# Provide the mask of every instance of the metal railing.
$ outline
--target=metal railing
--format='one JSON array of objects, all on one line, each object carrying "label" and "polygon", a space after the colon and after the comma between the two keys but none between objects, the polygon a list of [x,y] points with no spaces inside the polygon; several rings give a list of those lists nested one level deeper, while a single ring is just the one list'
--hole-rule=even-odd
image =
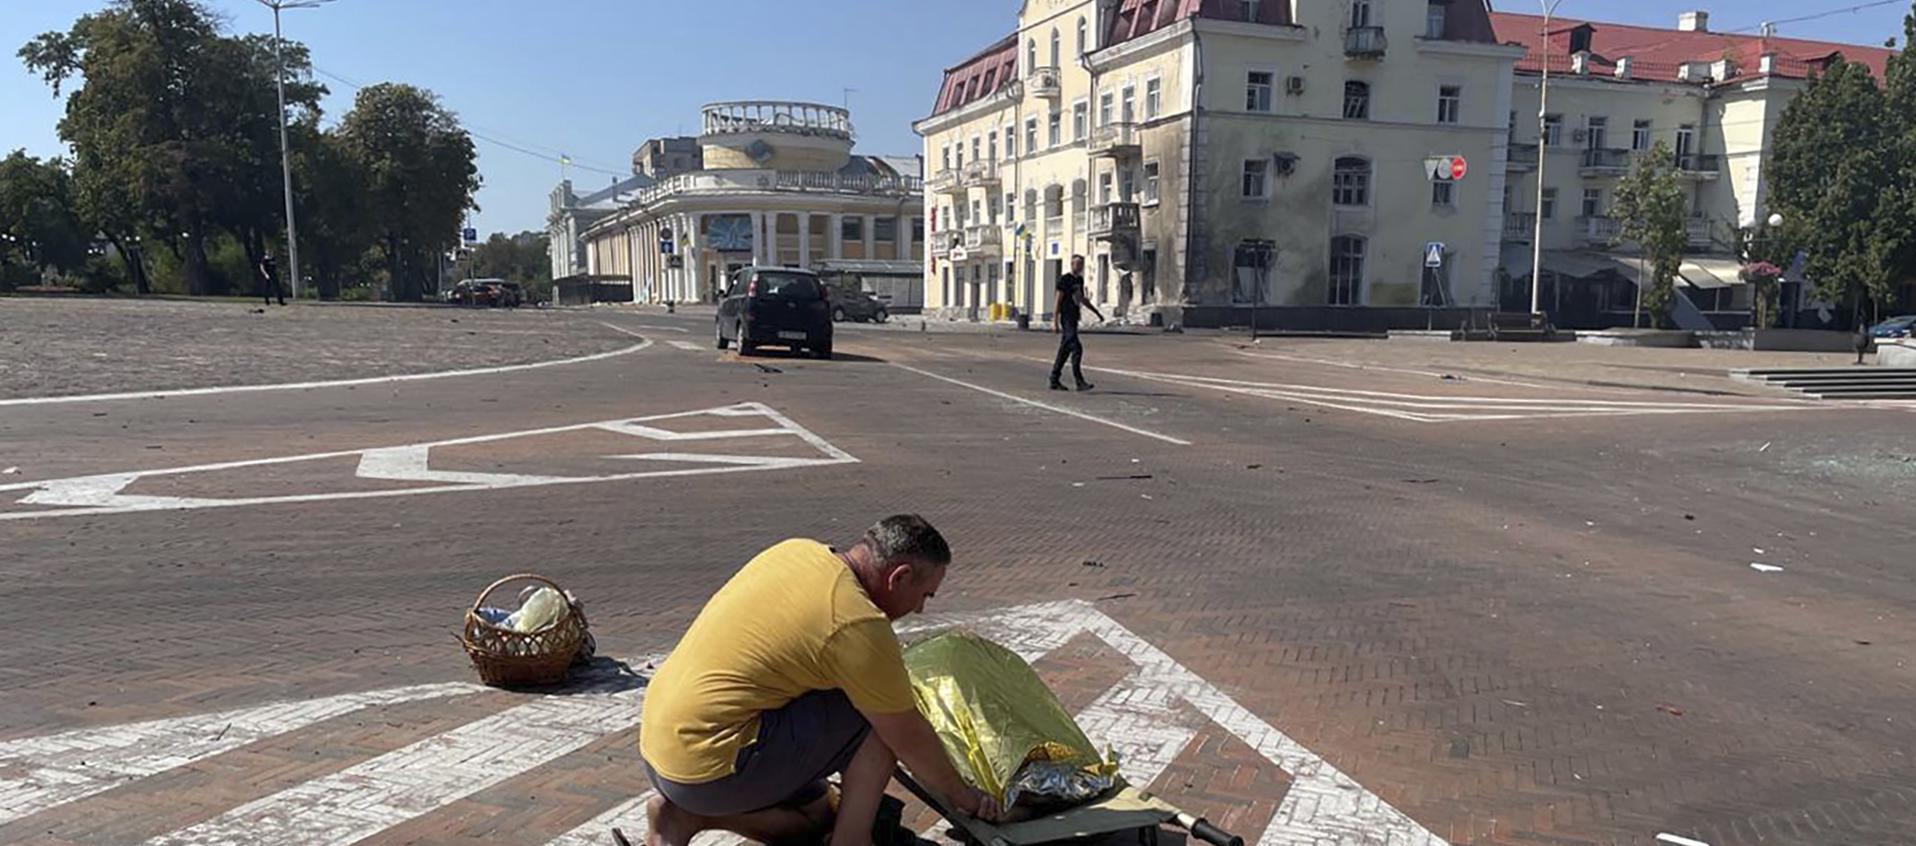
[{"label": "metal railing", "polygon": [[1581,219],[1584,227],[1583,236],[1586,243],[1595,246],[1606,246],[1614,244],[1620,234],[1621,224],[1618,220],[1605,216],[1592,216]]},{"label": "metal railing", "polygon": [[1038,67],[1031,70],[1026,79],[1026,83],[1031,93],[1037,96],[1047,98],[1055,98],[1061,96],[1061,75],[1059,69],[1055,67]]},{"label": "metal railing", "polygon": [[1685,174],[1706,177],[1715,177],[1721,174],[1721,157],[1714,154],[1688,154],[1676,157],[1676,169]]},{"label": "metal railing", "polygon": [[982,250],[994,253],[1001,244],[1004,230],[1002,224],[974,224],[964,228],[962,232],[964,245],[969,250]]},{"label": "metal railing", "polygon": [[633,205],[643,207],[680,195],[707,193],[744,193],[793,191],[882,196],[908,196],[924,193],[924,180],[908,176],[851,175],[834,172],[818,172],[755,170],[715,170],[673,176],[637,193]]},{"label": "metal railing", "polygon": [[1141,150],[1137,125],[1131,122],[1113,122],[1098,127],[1093,133],[1089,146],[1091,155],[1124,155],[1137,153]]},{"label": "metal railing", "polygon": [[986,187],[998,184],[1000,180],[999,175],[998,164],[995,160],[987,159],[980,159],[967,163],[961,173],[960,180],[963,185],[970,187]]},{"label": "metal railing", "polygon": [[855,137],[849,111],[843,108],[813,103],[781,101],[736,101],[713,103],[703,106],[703,133],[707,135],[762,132],[774,132],[823,136],[850,139]]},{"label": "metal railing", "polygon": [[1712,222],[1706,218],[1692,218],[1686,222],[1686,233],[1688,245],[1693,248],[1702,248],[1712,246],[1714,242]]},{"label": "metal railing", "polygon": [[1365,58],[1381,57],[1386,53],[1387,41],[1384,30],[1381,26],[1349,27],[1345,32],[1345,52],[1348,57]]},{"label": "metal railing", "polygon": [[1088,231],[1094,237],[1137,231],[1141,225],[1141,205],[1136,202],[1112,202],[1096,205],[1091,210]]},{"label": "metal railing", "polygon": [[1506,240],[1529,242],[1534,237],[1537,215],[1533,212],[1510,212],[1505,215],[1503,234]]},{"label": "metal railing", "polygon": [[1584,175],[1620,174],[1628,171],[1633,164],[1633,153],[1626,149],[1602,148],[1591,148],[1583,151],[1581,169]]}]

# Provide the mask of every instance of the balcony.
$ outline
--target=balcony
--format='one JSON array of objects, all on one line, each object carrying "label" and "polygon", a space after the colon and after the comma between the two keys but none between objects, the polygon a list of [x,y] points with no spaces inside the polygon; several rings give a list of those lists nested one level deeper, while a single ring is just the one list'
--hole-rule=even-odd
[{"label": "balcony", "polygon": [[950,258],[954,248],[964,250],[964,234],[962,230],[943,230],[930,233],[926,246],[933,258],[942,259]]},{"label": "balcony", "polygon": [[1711,221],[1705,218],[1692,218],[1686,222],[1686,233],[1688,246],[1693,249],[1704,249],[1714,246],[1713,229]]},{"label": "balcony", "polygon": [[1621,222],[1606,216],[1592,216],[1579,219],[1583,229],[1581,235],[1587,245],[1595,247],[1609,247],[1615,244],[1620,234]]},{"label": "balcony", "polygon": [[1345,32],[1345,53],[1348,58],[1361,59],[1381,59],[1386,53],[1387,41],[1383,28],[1379,26],[1350,27]]},{"label": "balcony", "polygon": [[1620,176],[1627,174],[1633,164],[1633,156],[1631,151],[1625,149],[1594,148],[1583,151],[1580,173],[1585,178],[1596,178]]},{"label": "balcony", "polygon": [[1138,129],[1134,123],[1124,122],[1115,122],[1098,127],[1091,137],[1089,144],[1089,152],[1092,157],[1135,158],[1140,157],[1142,152]]},{"label": "balcony", "polygon": [[1059,69],[1055,67],[1038,67],[1031,70],[1026,79],[1027,89],[1034,95],[1045,99],[1056,100],[1060,98],[1062,93],[1061,76]]},{"label": "balcony", "polygon": [[958,194],[962,193],[961,177],[962,171],[955,168],[950,168],[937,171],[925,180],[926,189],[935,194],[942,195]]},{"label": "balcony", "polygon": [[1534,239],[1537,217],[1535,213],[1525,213],[1511,212],[1505,214],[1503,233],[1503,240],[1511,242],[1530,243]]},{"label": "balcony", "polygon": [[1680,176],[1692,179],[1715,180],[1721,177],[1721,157],[1713,154],[1689,154],[1676,157],[1676,168]]},{"label": "balcony", "polygon": [[1091,210],[1087,231],[1091,238],[1108,240],[1120,237],[1137,237],[1141,224],[1141,206],[1135,202],[1112,202],[1096,205]]},{"label": "balcony", "polygon": [[973,161],[965,165],[958,181],[963,188],[972,188],[995,189],[1000,183],[998,164],[995,160],[986,159]]},{"label": "balcony", "polygon": [[976,224],[965,227],[962,231],[963,254],[953,251],[952,260],[956,261],[999,258],[1002,254],[1003,226],[995,224]]},{"label": "balcony", "polygon": [[1507,171],[1516,172],[1530,172],[1536,169],[1541,147],[1535,143],[1525,143],[1511,142],[1508,147]]}]

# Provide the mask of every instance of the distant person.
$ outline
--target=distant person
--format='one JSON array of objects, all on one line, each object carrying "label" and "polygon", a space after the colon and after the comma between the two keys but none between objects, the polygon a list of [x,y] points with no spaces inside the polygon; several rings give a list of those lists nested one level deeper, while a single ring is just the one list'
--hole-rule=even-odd
[{"label": "distant person", "polygon": [[1095,387],[1084,378],[1082,368],[1083,346],[1078,332],[1083,309],[1088,309],[1102,321],[1106,318],[1096,307],[1085,298],[1085,286],[1083,276],[1084,256],[1074,255],[1071,261],[1071,271],[1058,279],[1056,287],[1057,299],[1053,314],[1053,331],[1060,333],[1060,343],[1051,373],[1049,386],[1053,390],[1067,390],[1061,381],[1063,369],[1068,358],[1071,363],[1077,391],[1088,391]]},{"label": "distant person", "polygon": [[262,298],[264,305],[272,305],[276,296],[280,306],[286,305],[283,293],[280,288],[277,273],[276,260],[269,255],[260,260],[257,270],[257,280],[256,284],[257,292]]},{"label": "distant person", "polygon": [[1860,313],[1856,319],[1856,325],[1853,337],[1853,344],[1856,355],[1856,365],[1860,366],[1865,363],[1865,356],[1871,345],[1872,340],[1870,328]]}]

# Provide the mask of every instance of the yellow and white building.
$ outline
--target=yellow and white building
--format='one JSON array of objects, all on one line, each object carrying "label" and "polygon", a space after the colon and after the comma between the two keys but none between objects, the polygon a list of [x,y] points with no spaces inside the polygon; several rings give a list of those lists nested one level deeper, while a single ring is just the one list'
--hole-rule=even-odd
[{"label": "yellow and white building", "polygon": [[712,302],[730,272],[750,264],[824,269],[864,278],[866,288],[887,296],[895,313],[918,307],[916,286],[900,286],[898,296],[879,281],[891,277],[917,278],[924,245],[923,186],[918,158],[860,156],[853,152],[855,132],[847,109],[810,103],[751,101],[705,105],[696,156],[664,145],[642,147],[645,160],[676,157],[687,171],[661,177],[619,198],[619,209],[592,222],[583,235],[587,274],[631,279],[634,302]]},{"label": "yellow and white building", "polygon": [[[1495,307],[1504,217],[1506,161],[1514,66],[1523,49],[1498,45],[1483,3],[1466,0],[1349,0],[1335,4],[1288,0],[1026,0],[1010,36],[947,71],[932,114],[914,126],[925,141],[930,248],[924,276],[927,311],[953,317],[982,317],[995,303],[1042,318],[1052,310],[1054,283],[1075,253],[1087,256],[1087,294],[1107,311],[1136,321],[1158,313],[1189,326],[1243,324],[1255,306],[1281,306],[1259,320],[1310,329],[1424,323],[1432,307]],[[1468,164],[1463,180],[1432,181],[1429,163],[1460,158]],[[1433,243],[1441,261],[1425,268]]]}]

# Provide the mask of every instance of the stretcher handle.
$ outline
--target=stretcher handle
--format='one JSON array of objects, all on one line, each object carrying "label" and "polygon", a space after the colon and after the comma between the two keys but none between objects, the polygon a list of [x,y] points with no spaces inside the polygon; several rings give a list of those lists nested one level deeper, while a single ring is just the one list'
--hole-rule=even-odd
[{"label": "stretcher handle", "polygon": [[1196,818],[1186,814],[1179,814],[1179,823],[1188,830],[1191,835],[1213,846],[1244,846],[1244,839],[1221,829],[1201,818]]}]

